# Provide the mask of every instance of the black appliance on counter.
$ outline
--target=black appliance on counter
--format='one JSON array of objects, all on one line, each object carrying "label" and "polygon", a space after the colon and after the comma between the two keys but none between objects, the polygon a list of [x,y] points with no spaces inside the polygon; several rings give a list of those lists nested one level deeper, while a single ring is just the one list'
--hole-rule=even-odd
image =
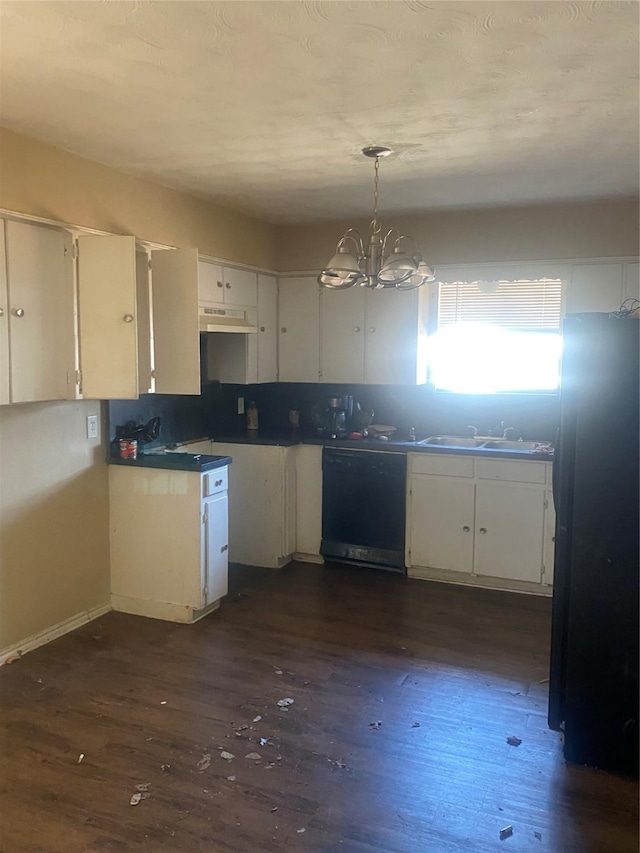
[{"label": "black appliance on counter", "polygon": [[322,459],[323,481],[321,554],[328,559],[405,573],[406,454],[324,447]]},{"label": "black appliance on counter", "polygon": [[639,461],[639,320],[608,313],[569,315],[564,322],[561,394],[561,417],[553,471],[556,528],[549,708],[549,727],[564,731],[564,755],[570,761],[628,774],[638,773],[638,729]]}]

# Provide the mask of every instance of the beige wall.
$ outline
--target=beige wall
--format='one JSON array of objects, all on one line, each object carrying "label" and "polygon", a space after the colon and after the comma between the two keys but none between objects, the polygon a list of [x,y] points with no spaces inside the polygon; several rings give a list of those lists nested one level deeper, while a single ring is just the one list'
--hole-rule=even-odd
[{"label": "beige wall", "polygon": [[[414,238],[426,259],[434,265],[445,264],[521,260],[540,260],[624,256],[638,256],[639,210],[637,200],[614,201],[500,209],[457,211],[402,217],[382,216],[383,226],[395,227]],[[278,230],[278,269],[283,271],[320,269],[327,262],[346,227],[357,226],[363,235],[368,233],[369,220],[357,222],[322,222],[311,225],[285,226]]]},{"label": "beige wall", "polygon": [[[96,411],[97,403],[65,402],[0,407],[0,651],[66,620],[109,601],[108,486],[104,444],[86,439],[86,415]],[[200,249],[204,253],[275,270],[275,229],[271,225],[122,173],[0,128],[0,208],[118,233],[132,234],[152,242]]]},{"label": "beige wall", "polygon": [[86,415],[98,413],[101,405],[95,402],[59,402],[0,407],[0,650],[87,610],[109,602],[109,560],[107,472],[101,442],[86,439]]},{"label": "beige wall", "polygon": [[10,131],[0,128],[0,208],[122,234],[132,234],[141,239],[179,247],[196,247],[203,253],[229,260],[274,269],[276,241],[275,226],[165,187],[142,180]]}]

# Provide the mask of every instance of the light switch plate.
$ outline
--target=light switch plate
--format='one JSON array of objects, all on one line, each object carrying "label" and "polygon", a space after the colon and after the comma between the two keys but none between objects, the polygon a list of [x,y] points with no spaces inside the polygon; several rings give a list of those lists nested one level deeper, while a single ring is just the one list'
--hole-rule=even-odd
[{"label": "light switch plate", "polygon": [[99,438],[99,424],[98,415],[88,415],[87,418],[87,439],[95,439]]},{"label": "light switch plate", "polygon": [[245,401],[244,397],[240,396],[236,399],[238,399],[237,408],[237,414],[242,416],[245,412]]}]

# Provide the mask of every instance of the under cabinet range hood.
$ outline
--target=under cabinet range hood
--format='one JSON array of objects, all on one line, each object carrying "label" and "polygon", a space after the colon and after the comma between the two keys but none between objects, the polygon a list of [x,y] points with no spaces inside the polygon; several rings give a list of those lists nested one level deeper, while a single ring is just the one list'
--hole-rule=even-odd
[{"label": "under cabinet range hood", "polygon": [[254,311],[199,305],[199,322],[200,332],[257,333],[256,315]]}]

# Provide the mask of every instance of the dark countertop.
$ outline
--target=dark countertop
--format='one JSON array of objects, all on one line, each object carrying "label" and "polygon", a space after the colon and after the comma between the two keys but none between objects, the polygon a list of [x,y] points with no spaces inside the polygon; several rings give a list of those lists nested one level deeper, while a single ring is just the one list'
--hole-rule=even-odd
[{"label": "dark countertop", "polygon": [[330,439],[318,436],[301,429],[284,428],[280,430],[259,431],[248,431],[231,435],[213,437],[214,447],[216,442],[290,447],[299,444],[317,445],[344,449],[378,451],[402,453],[412,452],[451,455],[469,455],[490,458],[517,459],[548,461],[553,460],[553,453],[545,453],[494,448],[466,448],[430,445],[421,445],[416,442],[396,440],[384,440],[369,438],[355,440],[349,439]]},{"label": "dark countertop", "polygon": [[165,452],[167,453],[152,453],[145,455],[139,455],[137,459],[122,459],[118,457],[108,457],[108,464],[120,465],[130,467],[188,471],[202,473],[232,464],[231,456],[220,456],[200,454]]}]

